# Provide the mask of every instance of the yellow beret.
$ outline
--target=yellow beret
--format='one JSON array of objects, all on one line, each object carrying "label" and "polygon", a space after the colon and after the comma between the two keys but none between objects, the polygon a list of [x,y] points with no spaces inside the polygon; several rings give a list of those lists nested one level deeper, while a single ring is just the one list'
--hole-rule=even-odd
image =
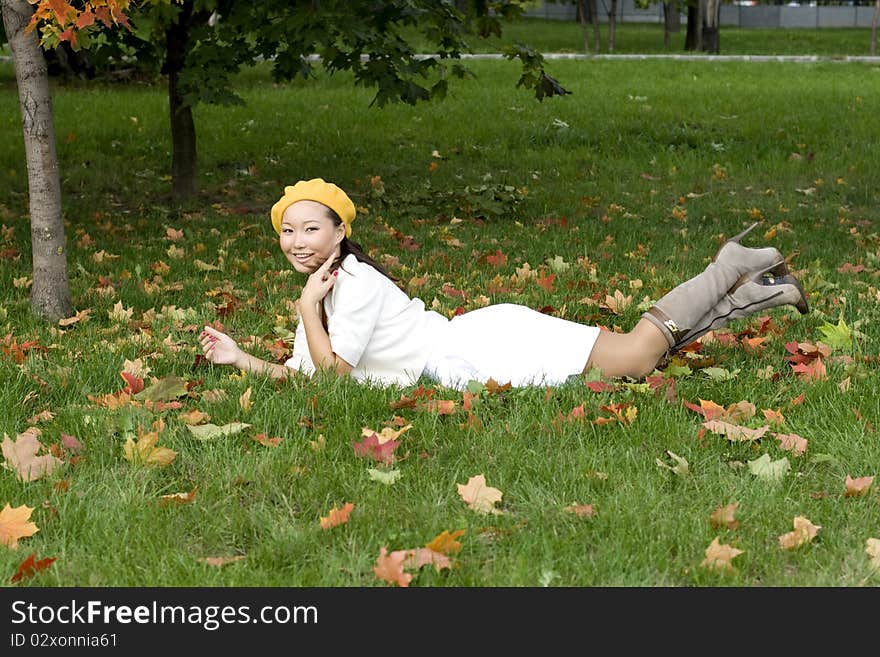
[{"label": "yellow beret", "polygon": [[283,214],[288,207],[299,200],[309,200],[318,202],[334,210],[339,216],[345,226],[346,237],[350,237],[351,231],[351,223],[355,218],[356,212],[355,205],[343,190],[334,184],[326,182],[320,178],[316,178],[307,181],[301,180],[294,185],[285,187],[284,194],[271,208],[271,216],[272,224],[276,232],[280,234]]}]

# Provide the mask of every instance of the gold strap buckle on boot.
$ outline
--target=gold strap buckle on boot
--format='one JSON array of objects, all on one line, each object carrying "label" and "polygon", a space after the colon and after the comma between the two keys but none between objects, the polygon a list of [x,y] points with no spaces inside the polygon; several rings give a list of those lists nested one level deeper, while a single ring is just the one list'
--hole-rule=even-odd
[{"label": "gold strap buckle on boot", "polygon": [[647,312],[657,318],[669,331],[673,337],[674,341],[678,343],[687,331],[679,328],[677,324],[657,307],[653,305]]}]

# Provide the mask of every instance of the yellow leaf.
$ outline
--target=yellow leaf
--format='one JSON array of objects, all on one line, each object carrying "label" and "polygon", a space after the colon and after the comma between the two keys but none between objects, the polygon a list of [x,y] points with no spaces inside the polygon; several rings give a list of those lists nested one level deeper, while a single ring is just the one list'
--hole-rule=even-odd
[{"label": "yellow leaf", "polygon": [[19,539],[31,536],[40,530],[33,522],[30,522],[30,515],[34,509],[23,505],[13,509],[8,502],[0,512],[0,544],[13,549],[17,548]]},{"label": "yellow leaf", "polygon": [[392,440],[395,440],[412,427],[411,423],[396,431],[389,427],[384,427],[381,432],[377,432],[367,427],[362,427],[362,436],[368,437],[374,434],[377,436],[378,442],[380,445]]},{"label": "yellow leaf", "polygon": [[787,550],[793,550],[803,545],[811,542],[822,526],[814,525],[805,517],[801,516],[796,516],[793,521],[794,531],[785,534],[778,537],[780,548]]},{"label": "yellow leaf", "polygon": [[240,396],[239,400],[239,404],[243,411],[247,413],[251,410],[252,406],[251,398],[252,390],[249,386],[246,391]]},{"label": "yellow leaf", "polygon": [[469,508],[484,514],[499,514],[504,513],[500,510],[495,508],[495,503],[500,502],[502,498],[503,494],[500,490],[486,485],[484,474],[480,474],[475,476],[470,477],[467,484],[457,484],[458,493],[462,500],[466,503]]},{"label": "yellow leaf", "polygon": [[461,548],[461,543],[455,540],[466,532],[463,528],[450,533],[448,530],[445,530],[429,542],[425,547],[435,552],[446,554],[458,553]]}]

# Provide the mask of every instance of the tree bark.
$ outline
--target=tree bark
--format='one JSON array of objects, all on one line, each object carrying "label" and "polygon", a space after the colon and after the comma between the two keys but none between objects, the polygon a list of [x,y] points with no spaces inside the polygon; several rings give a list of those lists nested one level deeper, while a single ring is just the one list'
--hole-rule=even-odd
[{"label": "tree bark", "polygon": [[30,295],[31,314],[53,321],[71,316],[73,311],[70,299],[58,162],[55,145],[54,125],[46,64],[35,32],[24,33],[34,9],[26,0],[2,0],[3,20],[5,30],[12,54],[18,88],[27,165],[32,249],[32,283]]},{"label": "tree bark", "polygon": [[685,50],[692,51],[702,51],[702,5],[705,0],[696,0],[695,4],[688,6],[687,19],[687,28],[685,46]]},{"label": "tree bark", "polygon": [[599,53],[601,49],[601,37],[599,21],[598,6],[598,0],[587,0],[590,13],[590,18],[593,28],[593,42],[594,46],[593,50],[595,53]]},{"label": "tree bark", "polygon": [[617,0],[611,0],[609,14],[609,32],[608,49],[609,53],[613,53],[615,49],[616,33],[617,5]]},{"label": "tree bark", "polygon": [[576,11],[577,19],[581,28],[583,41],[584,53],[590,53],[590,46],[587,28],[588,18],[587,14],[588,10],[586,2],[588,0],[577,0]]},{"label": "tree bark", "polygon": [[876,52],[876,48],[877,38],[876,39],[877,31],[878,19],[880,19],[880,0],[876,0],[874,13],[872,18],[870,44],[870,55],[874,56]]},{"label": "tree bark", "polygon": [[191,106],[184,101],[179,82],[180,74],[184,67],[190,39],[190,28],[193,11],[193,2],[184,2],[176,21],[166,28],[166,49],[167,57],[165,67],[168,78],[169,107],[172,142],[172,196],[181,200],[195,195],[197,191],[197,154],[195,126]]},{"label": "tree bark", "polygon": [[668,49],[671,44],[671,33],[678,33],[681,29],[681,23],[678,0],[673,0],[663,3],[664,21],[664,46]]},{"label": "tree bark", "polygon": [[714,54],[720,54],[720,14],[721,0],[706,0],[704,9],[702,33],[702,47],[704,51]]}]

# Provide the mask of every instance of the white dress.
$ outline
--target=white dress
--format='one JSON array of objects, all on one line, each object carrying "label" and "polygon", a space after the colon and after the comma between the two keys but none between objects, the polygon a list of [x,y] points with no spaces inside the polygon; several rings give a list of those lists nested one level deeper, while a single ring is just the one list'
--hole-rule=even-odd
[{"label": "white dress", "polygon": [[[600,329],[558,318],[516,304],[497,304],[471,311],[448,320],[437,312],[426,310],[422,300],[409,297],[391,281],[372,267],[349,255],[343,260],[336,282],[324,301],[331,346],[335,354],[353,366],[352,376],[359,381],[387,384],[411,385],[422,375],[450,388],[464,389],[470,379],[485,383],[490,377],[500,384],[509,382],[514,386],[562,384],[568,377],[582,372]],[[314,372],[303,323],[298,323],[292,357],[284,364],[309,374]]]}]

